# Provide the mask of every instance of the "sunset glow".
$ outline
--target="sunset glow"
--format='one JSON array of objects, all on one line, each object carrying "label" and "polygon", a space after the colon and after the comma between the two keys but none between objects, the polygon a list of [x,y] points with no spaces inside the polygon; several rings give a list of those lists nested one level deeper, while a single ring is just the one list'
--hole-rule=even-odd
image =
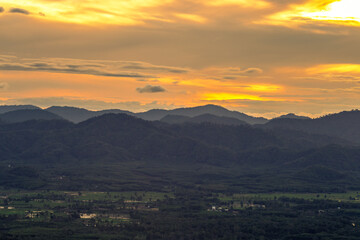
[{"label": "sunset glow", "polygon": [[360,14],[358,10],[360,9],[360,2],[356,0],[313,0],[301,5],[292,5],[289,10],[281,12],[275,14],[270,17],[271,21],[275,24],[282,24],[286,25],[288,21],[294,21],[289,23],[290,26],[296,23],[302,23],[306,24],[309,20],[314,21],[318,21],[333,24],[347,25],[354,26],[360,26]]},{"label": "sunset glow", "polygon": [[341,110],[358,108],[360,96],[360,51],[358,45],[360,41],[360,0],[306,0],[302,1],[254,0],[211,0],[207,1],[153,0],[89,0],[85,1],[65,0],[2,0],[0,4],[0,104],[33,104],[45,107],[53,105],[71,105],[93,109],[117,108],[136,112],[157,108],[171,108],[215,104],[258,116],[276,116],[282,113],[291,112],[312,116]]},{"label": "sunset glow", "polygon": [[32,16],[53,21],[65,22],[81,24],[114,24],[127,25],[140,24],[143,20],[147,20],[157,18],[152,14],[141,11],[141,9],[154,7],[171,2],[173,0],[165,0],[161,1],[157,0],[127,0],[123,1],[111,0],[98,1],[96,0],[82,1],[62,0],[58,1],[36,0],[25,0],[27,1],[19,0],[15,1],[9,0],[1,1],[4,7],[20,8],[24,8],[28,10]]},{"label": "sunset glow", "polygon": [[359,74],[360,72],[360,64],[323,64],[325,65],[321,65],[308,69],[307,71],[310,73],[355,73]]},{"label": "sunset glow", "polygon": [[259,101],[263,101],[266,100],[258,96],[253,95],[249,95],[232,93],[208,93],[210,94],[205,94],[203,100],[214,101],[218,101],[237,100],[250,100]]},{"label": "sunset glow", "polygon": [[358,22],[360,26],[360,11],[359,13],[360,6],[360,2],[357,0],[341,0],[339,1],[335,1],[325,6],[323,10],[322,8],[320,11],[317,10],[313,12],[304,12],[301,14],[305,17],[308,17],[312,19],[336,21],[350,21]]}]

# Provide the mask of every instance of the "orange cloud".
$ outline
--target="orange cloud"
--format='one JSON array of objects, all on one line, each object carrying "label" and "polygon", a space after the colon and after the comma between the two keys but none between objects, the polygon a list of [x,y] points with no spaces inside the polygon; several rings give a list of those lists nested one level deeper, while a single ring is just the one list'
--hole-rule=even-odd
[{"label": "orange cloud", "polygon": [[245,7],[254,8],[266,8],[271,6],[272,5],[268,2],[263,0],[223,0],[207,0],[206,3],[210,5],[216,6],[231,5],[237,5]]},{"label": "orange cloud", "polygon": [[310,22],[314,22],[334,24],[341,25],[360,26],[360,12],[358,11],[360,8],[360,2],[357,0],[309,0],[303,4],[294,5],[290,5],[289,9],[281,12],[276,13],[270,16],[264,21],[259,21],[259,23],[265,23],[269,24],[289,26],[289,27],[296,26],[300,24],[306,24]]},{"label": "orange cloud", "polygon": [[183,19],[198,23],[203,23],[207,22],[207,19],[201,16],[193,14],[180,13],[176,13],[175,16]]},{"label": "orange cloud", "polygon": [[26,10],[34,17],[55,21],[80,24],[108,24],[131,25],[141,24],[144,20],[157,19],[156,15],[141,9],[154,7],[171,2],[173,0],[125,0],[121,1],[115,0],[98,0],[80,1],[64,0],[58,1],[36,0],[18,0],[16,1],[10,0],[1,1],[4,8],[20,8]]},{"label": "orange cloud", "polygon": [[207,93],[202,96],[203,101],[204,100],[211,101],[217,101],[236,100],[247,100],[262,101],[266,100],[261,97],[253,95],[240,94],[232,93]]},{"label": "orange cloud", "polygon": [[[51,1],[47,0],[2,0],[2,6],[6,9],[18,9],[32,17],[38,18],[51,21],[80,24],[89,25],[141,25],[148,21],[177,22],[185,20],[197,23],[203,23],[207,22],[207,17],[214,17],[214,9],[223,6],[239,6],[243,8],[260,9],[267,8],[272,5],[265,0],[201,0],[183,4],[180,0],[124,0],[120,1],[116,0],[90,0],[84,1],[62,0]],[[196,12],[190,11],[192,5],[196,5]],[[180,9],[175,9],[180,6]]]},{"label": "orange cloud", "polygon": [[322,64],[324,65],[319,65],[306,69],[307,73],[314,74],[333,73],[355,73],[359,74],[360,72],[360,64]]}]

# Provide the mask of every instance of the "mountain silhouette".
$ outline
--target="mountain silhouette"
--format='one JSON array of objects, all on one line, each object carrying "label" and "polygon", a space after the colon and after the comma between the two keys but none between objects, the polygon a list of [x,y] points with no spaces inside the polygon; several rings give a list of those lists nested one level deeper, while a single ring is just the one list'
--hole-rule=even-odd
[{"label": "mountain silhouette", "polygon": [[247,123],[236,118],[224,117],[220,117],[215,115],[209,114],[204,114],[194,117],[189,117],[178,115],[167,115],[159,121],[164,122],[171,124],[179,124],[188,122],[189,123],[202,123],[206,122],[210,123],[226,125],[247,125]]},{"label": "mountain silhouette", "polygon": [[124,113],[132,115],[132,113],[131,112],[114,109],[115,110],[113,110],[91,111],[83,108],[69,107],[65,106],[63,107],[57,106],[54,106],[47,108],[46,111],[53,113],[62,117],[63,118],[75,123],[78,123],[89,119],[98,116],[109,113]]},{"label": "mountain silhouette", "polygon": [[0,115],[0,120],[7,123],[14,123],[27,121],[32,120],[59,120],[64,119],[59,116],[55,114],[39,109],[25,109],[23,110],[17,110],[8,112],[1,114]]},{"label": "mountain silhouette", "polygon": [[[111,190],[119,189],[134,190],[145,189],[161,190],[164,186],[173,185],[185,186],[191,188],[197,182],[206,188],[221,186],[232,190],[257,187],[273,191],[295,189],[342,189],[346,186],[360,186],[360,163],[358,159],[360,155],[360,148],[349,145],[337,137],[308,133],[290,129],[262,128],[246,125],[228,125],[205,122],[198,123],[190,122],[179,124],[169,124],[158,121],[148,121],[125,114],[105,114],[76,124],[57,118],[53,120],[33,120],[9,124],[4,123],[0,125],[0,170],[0,185],[27,188],[51,185],[61,189],[94,189]],[[57,176],[66,176],[67,182],[59,182]],[[9,164],[15,168],[6,168]],[[43,110],[39,112],[50,114]]]},{"label": "mountain silhouette", "polygon": [[31,105],[4,105],[0,106],[0,114],[2,114],[8,112],[19,110],[24,110],[28,109],[29,110],[40,109],[39,107]]},{"label": "mountain silhouette", "polygon": [[316,134],[320,134],[342,138],[360,145],[360,111],[356,110],[351,111],[346,111],[321,117],[314,119],[291,119],[287,118],[281,119],[274,119],[263,125],[265,128],[278,129],[287,129],[301,131]]},{"label": "mountain silhouette", "polygon": [[293,113],[288,113],[290,114],[283,115],[276,118],[274,119],[311,119],[311,118],[304,116],[299,116]]},{"label": "mountain silhouette", "polygon": [[160,120],[167,115],[176,115],[188,117],[194,117],[205,114],[209,114],[221,117],[226,117],[235,118],[245,122],[249,124],[265,124],[268,120],[264,118],[259,118],[246,115],[246,114],[235,111],[231,111],[227,109],[220,106],[214,105],[204,105],[206,106],[201,106],[190,108],[180,108],[172,110],[164,110],[156,109],[152,110],[142,113],[137,113],[136,116],[146,120],[154,121],[156,120]]}]

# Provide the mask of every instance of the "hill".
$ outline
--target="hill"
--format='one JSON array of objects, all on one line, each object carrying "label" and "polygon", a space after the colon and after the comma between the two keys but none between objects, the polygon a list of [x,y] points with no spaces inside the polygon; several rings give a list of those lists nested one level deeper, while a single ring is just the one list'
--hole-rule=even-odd
[{"label": "hill", "polygon": [[274,119],[263,125],[264,128],[271,129],[287,129],[301,131],[310,133],[326,135],[334,137],[342,138],[360,145],[360,111],[355,110],[353,111],[346,111],[335,114],[329,115],[315,119]]},{"label": "hill", "polygon": [[189,108],[182,108],[171,110],[164,110],[156,109],[152,110],[142,113],[137,113],[136,116],[141,118],[145,120],[155,121],[156,120],[160,120],[168,115],[176,115],[188,117],[194,117],[205,114],[209,114],[222,117],[236,118],[249,124],[265,124],[268,120],[264,118],[258,118],[254,117],[235,111],[231,111],[227,109],[220,106],[214,105],[207,105],[203,106]]},{"label": "hill", "polygon": [[58,120],[62,119],[61,117],[55,114],[39,109],[26,109],[22,110],[17,110],[8,112],[1,114],[0,115],[0,120],[3,122],[7,123],[11,123],[22,122],[32,120]]},{"label": "hill", "polygon": [[0,108],[0,114],[2,114],[8,112],[19,110],[24,110],[28,109],[29,110],[40,109],[39,107],[31,105],[1,105]]},{"label": "hill", "polygon": [[[360,186],[359,175],[360,164],[358,160],[360,148],[348,146],[338,138],[293,131],[271,130],[256,128],[249,125],[222,125],[210,123],[188,123],[171,125],[159,122],[150,122],[124,114],[106,114],[75,124],[62,120],[39,121],[35,120],[12,124],[0,124],[0,185],[27,188],[38,188],[112,190],[160,190],[164,188],[179,186],[190,188],[197,186],[214,191],[220,189],[233,192],[254,189],[258,191],[289,190],[303,191],[325,189],[341,189],[345,187]],[[349,176],[337,183],[335,177],[324,180],[327,171],[334,176]],[[14,168],[32,171],[26,176],[14,175]],[[68,180],[59,181],[59,176]],[[305,177],[299,177],[303,172]]]},{"label": "hill", "polygon": [[166,116],[160,119],[160,121],[165,123],[172,124],[181,124],[186,122],[190,120],[192,118],[190,117],[178,115],[166,115]]},{"label": "hill", "polygon": [[205,122],[224,125],[247,125],[247,123],[238,119],[234,118],[226,117],[220,117],[215,115],[209,114],[204,114],[194,117],[190,117],[175,115],[168,115],[163,118],[159,121],[164,122],[171,124],[191,123],[205,123]]},{"label": "hill", "polygon": [[274,119],[311,119],[311,118],[304,116],[299,116],[293,113],[288,113],[290,114],[283,115],[276,118]]},{"label": "hill", "polygon": [[145,120],[156,121],[161,120],[165,122],[172,122],[171,118],[176,122],[186,122],[177,120],[173,117],[170,117],[166,118],[166,116],[177,116],[178,119],[183,118],[195,118],[190,121],[197,122],[203,122],[207,117],[207,121],[213,122],[226,123],[226,122],[237,125],[244,122],[250,124],[262,124],[267,122],[267,119],[263,118],[258,118],[246,115],[246,114],[234,111],[230,111],[222,107],[214,105],[207,105],[191,108],[182,108],[171,110],[154,109],[146,112],[138,113],[134,113],[127,111],[115,109],[98,111],[91,111],[83,108],[67,107],[54,106],[46,109],[45,110],[60,116],[65,119],[77,123],[88,120],[88,119],[110,113],[116,113],[114,114],[122,113],[141,118]]},{"label": "hill", "polygon": [[62,117],[63,118],[75,123],[78,123],[89,119],[98,116],[109,113],[121,113],[132,114],[131,112],[114,109],[115,110],[113,110],[91,111],[86,109],[73,107],[67,107],[53,106],[44,110],[53,113]]}]

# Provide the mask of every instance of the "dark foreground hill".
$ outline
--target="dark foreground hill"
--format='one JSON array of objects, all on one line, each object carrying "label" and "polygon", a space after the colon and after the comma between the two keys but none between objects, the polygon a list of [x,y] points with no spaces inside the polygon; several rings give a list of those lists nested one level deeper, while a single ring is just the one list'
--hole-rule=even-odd
[{"label": "dark foreground hill", "polygon": [[360,187],[360,149],[339,138],[287,130],[266,130],[246,125],[233,126],[208,123],[190,123],[170,125],[165,123],[145,121],[125,114],[107,114],[76,124],[61,120],[46,121],[42,120],[0,125],[0,184],[7,187],[71,189],[112,190],[159,190],[170,187],[201,188],[219,191],[342,191],[343,189]]}]

